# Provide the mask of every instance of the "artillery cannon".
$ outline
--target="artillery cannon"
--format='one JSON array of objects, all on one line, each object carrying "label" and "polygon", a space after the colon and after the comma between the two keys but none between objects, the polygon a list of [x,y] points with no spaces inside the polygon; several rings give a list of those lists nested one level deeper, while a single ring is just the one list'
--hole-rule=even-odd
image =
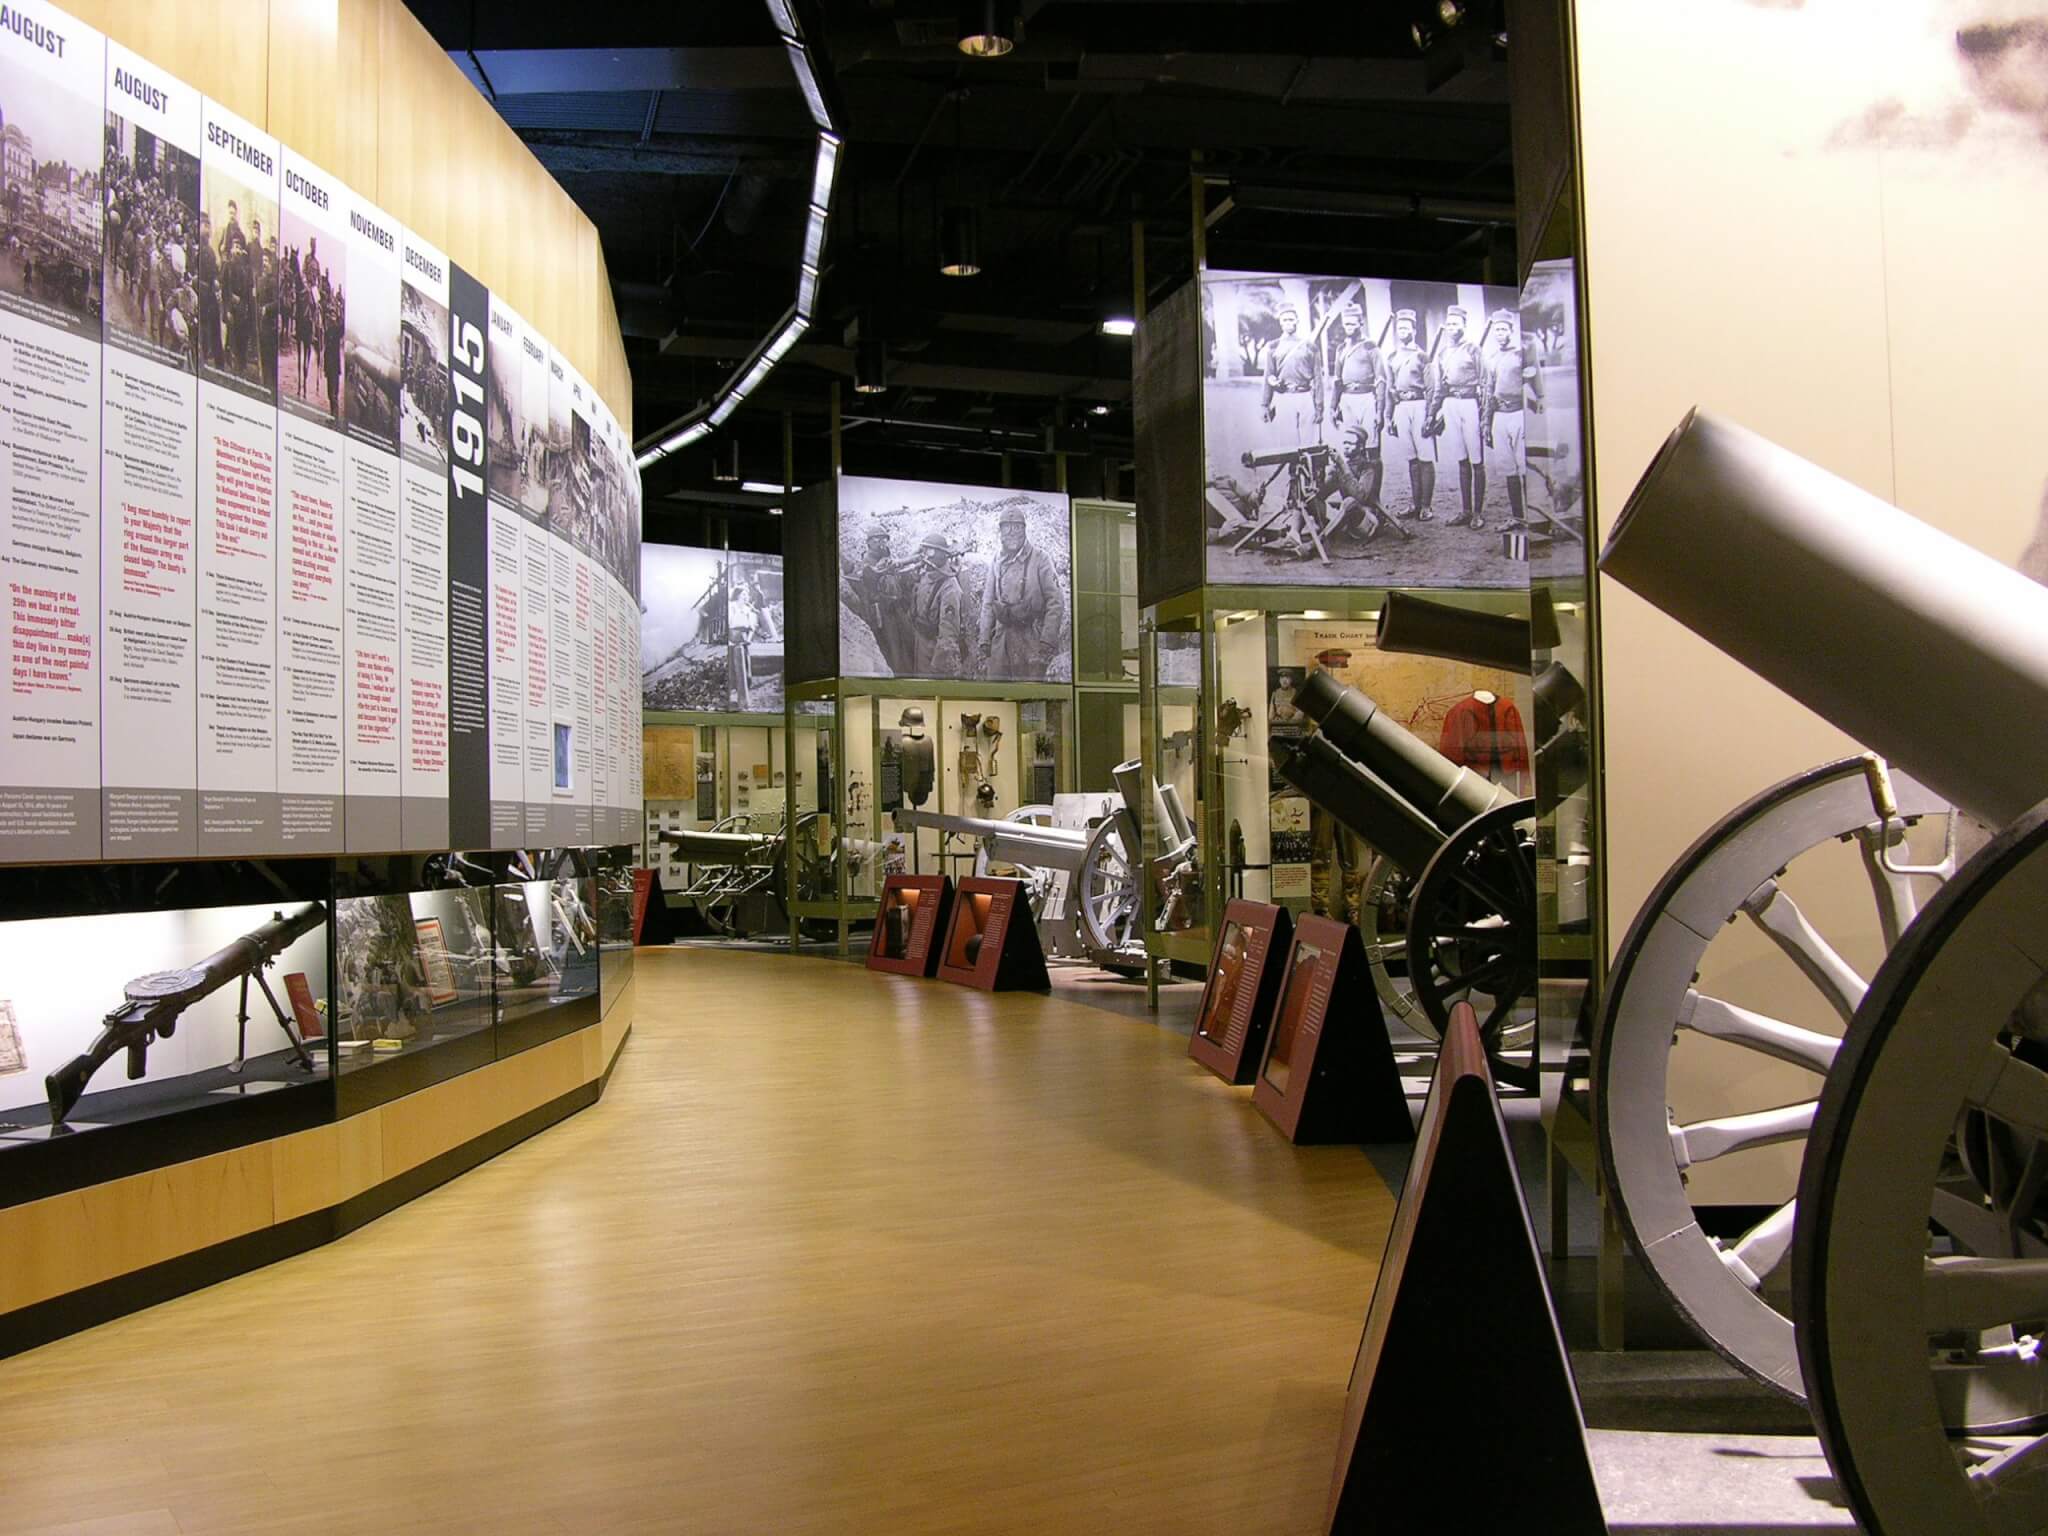
[{"label": "artillery cannon", "polygon": [[[1139,833],[1133,797],[1141,792],[1142,774],[1137,763],[1125,763],[1114,770],[1118,786],[1107,813],[1086,830],[1049,826],[1050,808],[1025,806],[1005,820],[975,818],[909,809],[896,811],[896,825],[903,830],[923,828],[977,840],[977,875],[999,865],[1015,868],[1023,879],[1034,914],[1041,923],[1069,919],[1082,951],[1105,969],[1126,970],[1142,967],[1146,953],[1138,928],[1141,907]],[[1168,838],[1170,851],[1154,868],[1170,889],[1179,890],[1186,865],[1200,866],[1184,816],[1176,823],[1172,813],[1176,798],[1155,788],[1155,813]],[[1061,906],[1061,892],[1072,899]]]},{"label": "artillery cannon", "polygon": [[708,829],[662,829],[656,839],[672,848],[693,873],[680,894],[714,932],[733,937],[786,932],[788,920],[786,891],[790,837],[796,837],[796,893],[799,901],[828,900],[835,894],[837,860],[844,857],[856,871],[865,860],[885,856],[886,846],[879,842],[833,835],[827,818],[815,811],[798,813],[793,822],[776,821],[768,832],[749,831],[750,816],[744,813],[722,819]]},{"label": "artillery cannon", "polygon": [[[2048,593],[2009,569],[1744,429],[1695,412],[1670,437],[1617,520],[1601,565],[1609,574],[1875,751],[1792,777],[1725,817],[1671,868],[1623,939],[1599,1021],[1593,1090],[1603,1158],[1623,1223],[1659,1281],[1707,1340],[1750,1373],[1808,1401],[1832,1467],[1864,1529],[1877,1533],[2032,1531],[2048,1526],[2047,1443],[2048,1336],[2048,1029],[2043,1028],[2048,952],[2040,936],[2048,883]],[[1823,1079],[1817,1098],[1709,1122],[1674,1124],[1664,1079],[1674,1032],[1704,1034],[1805,1068]],[[1692,982],[1707,936],[1738,915],[1757,924],[1847,1025],[1841,1038],[1701,993]],[[1796,1199],[1726,1246],[1705,1238],[1684,1199],[1681,1173],[1705,1153],[1805,1137]],[[1867,980],[1787,895],[1779,875],[1806,851],[1845,838],[1855,841],[1876,898],[1884,960]],[[2004,829],[1958,867],[1953,808]],[[1908,848],[1909,836],[1930,842],[1935,821],[1948,826],[1938,858]]]},{"label": "artillery cannon", "polygon": [[[1384,714],[1371,699],[1320,671],[1305,681],[1295,701],[1318,725],[1319,732],[1290,749],[1275,741],[1276,768],[1284,777],[1412,878],[1407,935],[1401,949],[1415,1002],[1429,1024],[1441,1033],[1453,1002],[1476,995],[1487,1003],[1481,1033],[1503,1081],[1533,1085],[1533,1070],[1505,1060],[1508,1028],[1536,979],[1533,804],[1444,757]],[[1376,982],[1384,975],[1390,945],[1374,943]]]}]

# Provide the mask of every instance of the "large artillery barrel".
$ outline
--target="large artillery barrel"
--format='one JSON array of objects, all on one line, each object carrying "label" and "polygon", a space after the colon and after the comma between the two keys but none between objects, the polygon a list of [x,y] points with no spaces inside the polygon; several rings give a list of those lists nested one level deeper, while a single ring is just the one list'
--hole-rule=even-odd
[{"label": "large artillery barrel", "polygon": [[776,840],[774,835],[664,829],[657,833],[657,840],[671,846],[683,862],[695,864],[746,864],[761,856]]},{"label": "large artillery barrel", "polygon": [[1535,619],[1480,612],[1395,591],[1388,594],[1380,608],[1374,643],[1381,651],[1437,656],[1519,674],[1530,671],[1532,649],[1549,650],[1560,644],[1555,618],[1548,604],[1540,604]]},{"label": "large artillery barrel", "polygon": [[1015,821],[960,816],[904,808],[896,814],[898,825],[906,829],[921,828],[978,839],[985,843],[991,857],[1005,863],[1078,872],[1086,853],[1088,833]]},{"label": "large artillery barrel", "polygon": [[1313,672],[1296,693],[1296,702],[1332,744],[1448,835],[1481,813],[1515,798],[1510,792],[1442,756],[1399,723],[1387,718],[1374,701],[1324,671]]},{"label": "large artillery barrel", "polygon": [[1695,410],[1673,432],[1638,484],[1616,523],[1600,563],[1604,571],[1960,808],[1996,825],[2012,821],[2048,794],[2048,592],[2028,578],[1745,428]]},{"label": "large artillery barrel", "polygon": [[1343,754],[1326,737],[1312,736],[1291,745],[1277,738],[1271,746],[1277,771],[1308,798],[1411,875],[1419,875],[1444,842],[1446,834],[1375,775]]}]

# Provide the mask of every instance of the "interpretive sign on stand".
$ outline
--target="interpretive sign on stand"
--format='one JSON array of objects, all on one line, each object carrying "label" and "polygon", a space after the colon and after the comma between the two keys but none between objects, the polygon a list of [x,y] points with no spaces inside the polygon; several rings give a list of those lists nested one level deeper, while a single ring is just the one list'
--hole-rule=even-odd
[{"label": "interpretive sign on stand", "polygon": [[1303,916],[1283,957],[1268,968],[1279,975],[1280,997],[1263,1058],[1254,1082],[1253,1105],[1296,1144],[1341,1142],[1404,1143],[1413,1134],[1403,1089],[1359,930],[1327,917]]},{"label": "interpretive sign on stand", "polygon": [[932,976],[940,957],[938,939],[949,932],[947,920],[953,899],[951,880],[943,875],[889,874],[880,899],[878,915],[866,964],[869,969],[923,977]]},{"label": "interpretive sign on stand", "polygon": [[[1328,1508],[1330,1536],[1412,1530],[1606,1532],[1590,1460],[1582,1411],[1474,1013],[1462,1003],[1453,1009],[1351,1377]],[[1475,1445],[1514,1446],[1498,1475],[1475,1475]]]},{"label": "interpretive sign on stand", "polygon": [[1286,952],[1293,919],[1286,908],[1266,903],[1235,899],[1226,905],[1201,1005],[1189,1045],[1189,1057],[1229,1083],[1239,1085],[1252,1083],[1265,1046],[1284,969],[1273,960]]},{"label": "interpretive sign on stand", "polygon": [[941,979],[984,990],[1049,990],[1050,982],[1037,932],[1024,897],[1022,881],[1004,878],[970,877],[960,880],[952,905],[944,948],[934,972]]}]

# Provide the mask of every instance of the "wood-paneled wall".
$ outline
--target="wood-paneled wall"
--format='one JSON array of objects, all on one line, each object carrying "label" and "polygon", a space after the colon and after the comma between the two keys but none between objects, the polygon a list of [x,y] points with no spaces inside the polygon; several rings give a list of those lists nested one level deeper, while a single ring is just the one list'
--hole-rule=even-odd
[{"label": "wood-paneled wall", "polygon": [[221,102],[338,177],[436,245],[502,296],[558,348],[596,389],[631,438],[631,385],[597,231],[399,0],[65,0],[78,17]]}]

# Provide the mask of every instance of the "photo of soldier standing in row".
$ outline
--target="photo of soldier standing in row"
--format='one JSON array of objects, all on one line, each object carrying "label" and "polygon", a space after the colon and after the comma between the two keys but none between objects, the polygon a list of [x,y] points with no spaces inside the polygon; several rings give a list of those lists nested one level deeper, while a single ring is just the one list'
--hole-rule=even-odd
[{"label": "photo of soldier standing in row", "polygon": [[1209,579],[1214,582],[1511,586],[1524,581],[1518,535],[1530,532],[1526,420],[1543,408],[1539,362],[1524,339],[1515,291],[1474,285],[1217,273],[1202,279]]}]

